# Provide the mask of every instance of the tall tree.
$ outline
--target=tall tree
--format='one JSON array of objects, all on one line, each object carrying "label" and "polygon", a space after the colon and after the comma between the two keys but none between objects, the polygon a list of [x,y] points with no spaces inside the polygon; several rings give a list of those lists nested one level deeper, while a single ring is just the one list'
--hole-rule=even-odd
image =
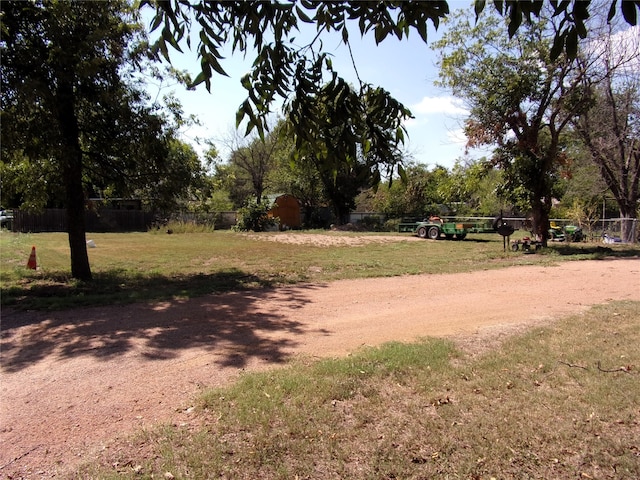
[{"label": "tall tree", "polygon": [[[137,41],[141,30],[136,17],[137,13],[126,1],[90,2],[36,0],[31,2],[5,1],[0,3],[2,27],[1,101],[2,111],[2,155],[5,171],[17,172],[27,165],[31,171],[39,171],[44,181],[31,187],[57,185],[63,193],[62,205],[66,208],[72,277],[84,280],[92,278],[87,252],[84,214],[86,197],[93,189],[125,188],[157,182],[159,173],[166,172],[168,146],[165,118],[149,105],[128,67],[141,61],[144,49],[130,50],[129,45]],[[41,206],[46,195],[40,195]]]},{"label": "tall tree", "polygon": [[407,163],[404,178],[397,177],[391,184],[381,185],[373,194],[372,204],[375,211],[383,213],[388,217],[393,218],[411,217],[426,218],[431,215],[442,214],[441,207],[445,201],[439,191],[441,186],[449,181],[449,173],[446,168],[440,166],[430,169],[424,164]]},{"label": "tall tree", "polygon": [[496,145],[492,160],[503,170],[505,182],[503,192],[516,196],[524,197],[531,213],[534,233],[546,244],[554,185],[566,156],[562,135],[572,120],[585,107],[584,92],[580,87],[580,76],[575,61],[563,55],[554,60],[551,54],[553,35],[546,22],[531,23],[524,26],[517,37],[509,38],[505,33],[501,19],[494,16],[483,16],[472,26],[468,16],[462,13],[455,17],[447,33],[433,47],[441,50],[439,63],[441,83],[452,90],[455,95],[465,99],[471,112],[465,126],[469,146]]},{"label": "tall tree", "polygon": [[640,195],[640,26],[615,34],[608,24],[599,39],[593,43],[590,49],[584,51],[582,58],[586,74],[582,77],[585,90],[590,94],[591,108],[574,121],[575,128],[587,148],[592,160],[598,168],[603,179],[617,202],[622,223],[621,238],[627,243],[635,240],[634,227],[638,214]]},{"label": "tall tree", "polygon": [[[355,199],[361,191],[379,183],[383,176],[390,177],[397,166],[404,175],[401,165],[402,159],[399,143],[403,141],[404,129],[402,122],[410,116],[410,112],[399,103],[390,98],[384,90],[362,83],[357,90],[342,80],[335,85],[328,83],[315,95],[296,98],[289,108],[295,121],[287,123],[295,141],[294,160],[311,160],[317,171],[326,197],[339,224],[347,223],[350,211],[355,207]],[[314,118],[315,129],[299,131],[296,127],[296,122],[304,122],[303,117]]]},{"label": "tall tree", "polygon": [[259,205],[262,201],[263,196],[268,188],[269,176],[276,166],[278,153],[280,148],[280,138],[282,127],[282,123],[277,121],[268,134],[262,137],[254,133],[250,134],[246,137],[236,130],[231,131],[225,142],[230,150],[229,165],[236,173],[236,199],[242,199],[241,204],[245,203],[250,195]]}]

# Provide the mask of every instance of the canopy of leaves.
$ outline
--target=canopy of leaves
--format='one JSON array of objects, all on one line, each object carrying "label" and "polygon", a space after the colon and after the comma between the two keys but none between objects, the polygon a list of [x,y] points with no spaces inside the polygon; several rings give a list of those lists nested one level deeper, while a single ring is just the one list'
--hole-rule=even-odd
[{"label": "canopy of leaves", "polygon": [[[147,95],[132,77],[134,64],[139,64],[141,51],[134,52],[132,47],[143,40],[135,15],[125,2],[103,2],[93,5],[81,2],[3,2],[2,129],[3,202],[9,195],[13,206],[38,208],[65,205],[65,187],[69,179],[64,178],[66,154],[57,148],[62,144],[58,102],[60,84],[68,81],[74,85],[72,112],[78,126],[78,140],[82,156],[82,190],[87,197],[117,196],[124,197],[144,194],[146,199],[165,198],[156,205],[166,205],[170,196],[179,193],[200,169],[197,157],[177,153],[183,148],[175,138],[176,127],[171,120],[176,112],[165,112],[158,104],[152,105]],[[170,183],[166,180],[169,171],[172,175]],[[170,184],[174,192],[167,191]]]}]

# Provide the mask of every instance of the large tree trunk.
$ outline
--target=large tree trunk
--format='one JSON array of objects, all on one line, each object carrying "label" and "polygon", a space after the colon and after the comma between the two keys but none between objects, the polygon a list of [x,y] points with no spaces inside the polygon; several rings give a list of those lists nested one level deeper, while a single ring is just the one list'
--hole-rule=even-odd
[{"label": "large tree trunk", "polygon": [[82,170],[81,161],[73,160],[64,173],[65,179],[67,183],[67,204],[66,208],[67,212],[68,236],[71,260],[71,269],[72,277],[80,280],[89,281],[92,279],[92,275],[89,262],[86,241],[86,233],[84,199],[84,193],[82,187]]},{"label": "large tree trunk", "polygon": [[344,205],[334,205],[334,214],[336,218],[338,225],[345,225],[349,223],[350,217],[350,209],[345,207]]},{"label": "large tree trunk", "polygon": [[[545,159],[539,159],[535,161],[537,175],[534,175],[530,199],[533,233],[536,240],[542,242],[542,245],[546,247],[548,243],[550,223],[549,218],[551,207],[551,190],[549,176],[552,169],[553,159],[556,156],[553,153],[555,149],[551,149]],[[538,140],[536,139],[532,144],[537,144]]]},{"label": "large tree trunk", "polygon": [[79,129],[76,115],[73,88],[70,83],[61,82],[58,91],[58,115],[63,145],[61,163],[66,192],[66,204],[69,246],[70,246],[71,266],[72,277],[81,280],[90,281],[92,277],[86,244],[85,203],[82,179],[82,152],[79,141]]},{"label": "large tree trunk", "polygon": [[543,201],[537,200],[532,202],[532,228],[535,239],[542,242],[543,246],[547,247],[549,233],[548,231],[550,227],[549,214],[549,210]]}]

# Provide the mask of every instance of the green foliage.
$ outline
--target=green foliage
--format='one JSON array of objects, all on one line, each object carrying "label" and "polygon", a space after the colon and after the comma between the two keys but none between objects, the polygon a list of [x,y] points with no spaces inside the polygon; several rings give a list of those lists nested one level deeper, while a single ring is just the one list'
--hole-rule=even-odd
[{"label": "green foliage", "polygon": [[374,231],[378,232],[380,231],[384,231],[384,224],[381,218],[377,216],[365,216],[358,222],[358,226],[367,231]]},{"label": "green foliage", "polygon": [[[165,25],[154,47],[168,60],[168,44],[178,49],[178,45],[185,37],[190,44],[190,18],[192,14],[201,31],[199,49],[202,71],[194,81],[194,85],[205,83],[207,89],[211,89],[211,77],[215,74],[226,74],[219,60],[223,58],[222,51],[229,44],[234,52],[255,51],[256,58],[251,72],[241,80],[249,95],[238,111],[237,120],[238,125],[245,118],[249,119],[248,132],[255,128],[262,134],[270,106],[277,96],[288,98],[294,94],[301,103],[307,95],[314,96],[319,92],[322,77],[331,79],[328,86],[332,92],[342,88],[342,79],[334,73],[329,55],[315,46],[318,37],[309,46],[299,47],[292,39],[297,35],[299,22],[315,23],[318,31],[337,31],[342,33],[343,42],[348,43],[347,18],[360,20],[359,26],[361,33],[372,32],[377,42],[381,42],[390,34],[402,39],[413,29],[426,41],[427,20],[436,25],[448,11],[447,2],[389,3],[384,12],[374,5],[363,3],[352,4],[348,2],[316,3],[261,4],[257,10],[253,4],[202,4],[191,7],[177,1],[156,4],[156,16],[152,25],[154,29]],[[297,117],[306,132],[314,122],[314,118],[305,114]]]},{"label": "green foliage", "polygon": [[[294,161],[311,162],[318,174],[324,193],[332,208],[338,223],[343,224],[348,221],[348,214],[355,206],[355,199],[362,190],[379,184],[382,176],[392,174],[402,160],[399,144],[404,140],[402,121],[410,116],[410,112],[381,89],[374,89],[369,85],[362,85],[359,92],[342,80],[337,87],[327,84],[314,96],[307,96],[295,100],[289,108],[289,132],[295,139]],[[308,131],[300,123],[309,122],[309,115],[317,125]],[[390,114],[391,110],[397,110],[397,114]]]},{"label": "green foliage", "polygon": [[455,201],[457,215],[485,216],[493,216],[505,209],[505,202],[497,196],[497,187],[501,184],[502,174],[500,170],[493,169],[491,163],[485,159],[474,161],[456,162],[451,172],[450,183],[454,189],[442,194],[450,202]]},{"label": "green foliage", "polygon": [[[168,137],[166,141],[167,151],[166,156],[162,161],[162,170],[147,174],[145,181],[136,188],[136,182],[129,181],[124,190],[118,192],[129,192],[132,197],[145,199],[147,208],[154,211],[171,212],[177,209],[188,209],[187,205],[197,194],[201,190],[207,190],[207,184],[204,172],[198,156],[192,146],[174,137]],[[144,174],[144,168],[137,168],[138,174]],[[151,178],[156,180],[150,184]]]},{"label": "green foliage", "polygon": [[205,199],[203,203],[200,204],[206,212],[218,212],[233,211],[234,206],[229,197],[228,191],[220,190],[214,190],[209,197]]},{"label": "green foliage", "polygon": [[278,217],[272,217],[268,215],[270,209],[270,205],[263,203],[258,203],[253,200],[238,210],[238,221],[234,228],[237,231],[247,231],[262,232],[278,225],[279,221]]},{"label": "green foliage", "polygon": [[405,169],[405,179],[397,178],[389,185],[381,185],[374,193],[371,202],[374,211],[384,213],[387,217],[398,218],[405,216],[423,217],[440,212],[440,206],[448,201],[442,194],[444,183],[448,181],[449,173],[446,168],[438,166],[430,171],[427,166],[420,164],[408,164]]},{"label": "green foliage", "polygon": [[59,173],[55,160],[49,157],[32,159],[25,156],[22,150],[14,151],[8,151],[8,149],[2,149],[2,156],[0,160],[0,177],[2,181],[2,187],[0,191],[0,201],[2,205],[19,207],[27,211],[39,211],[46,207],[62,207],[64,198],[64,185],[60,182],[50,181],[59,177]]},{"label": "green foliage", "polygon": [[190,221],[180,220],[171,220],[160,228],[153,228],[149,230],[149,233],[156,234],[182,234],[205,233],[213,233],[215,230],[215,217],[210,216],[204,220],[204,218],[200,219],[196,218]]}]

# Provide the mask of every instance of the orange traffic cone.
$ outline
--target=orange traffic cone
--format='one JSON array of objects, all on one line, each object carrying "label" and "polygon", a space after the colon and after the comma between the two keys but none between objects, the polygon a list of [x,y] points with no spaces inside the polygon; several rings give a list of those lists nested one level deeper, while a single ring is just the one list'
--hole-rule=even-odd
[{"label": "orange traffic cone", "polygon": [[36,249],[33,245],[32,250],[27,263],[27,268],[30,269],[37,270]]}]

